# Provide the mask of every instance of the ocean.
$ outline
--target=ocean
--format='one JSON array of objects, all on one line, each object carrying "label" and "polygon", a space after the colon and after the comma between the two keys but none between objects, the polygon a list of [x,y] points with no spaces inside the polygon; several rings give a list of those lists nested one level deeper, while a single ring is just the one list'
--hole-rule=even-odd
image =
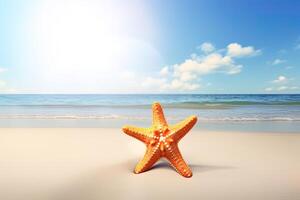
[{"label": "ocean", "polygon": [[120,127],[124,124],[134,124],[144,126],[149,126],[151,122],[151,104],[156,101],[160,102],[165,109],[165,114],[169,123],[176,123],[190,115],[197,115],[199,120],[197,128],[209,129],[244,130],[254,131],[289,132],[300,132],[300,94],[256,94],[247,95],[243,94],[142,94],[103,94],[65,95],[43,94],[13,95],[9,95],[0,95],[0,127]]}]

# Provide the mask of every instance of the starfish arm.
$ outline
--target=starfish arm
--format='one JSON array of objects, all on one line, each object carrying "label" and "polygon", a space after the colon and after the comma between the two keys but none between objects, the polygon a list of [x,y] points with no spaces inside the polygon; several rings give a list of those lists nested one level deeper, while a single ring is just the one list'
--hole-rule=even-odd
[{"label": "starfish arm", "polygon": [[153,148],[150,144],[147,148],[146,152],[144,156],[139,162],[136,166],[134,172],[137,173],[141,173],[146,171],[150,169],[160,158],[161,157],[159,149],[159,144],[156,144]]},{"label": "starfish arm", "polygon": [[151,129],[149,128],[142,128],[131,126],[124,126],[122,129],[124,133],[125,133],[145,143],[151,140],[152,136],[151,138]]},{"label": "starfish arm", "polygon": [[152,122],[153,126],[159,125],[162,126],[166,126],[167,124],[166,119],[165,119],[162,107],[159,103],[155,102],[152,106],[153,118]]},{"label": "starfish arm", "polygon": [[192,176],[192,172],[191,170],[184,160],[181,154],[177,145],[178,144],[174,144],[169,146],[168,146],[166,150],[166,154],[165,156],[169,161],[172,166],[177,172],[183,176],[188,178]]},{"label": "starfish arm", "polygon": [[189,117],[183,121],[171,127],[171,132],[169,136],[173,137],[174,140],[178,141],[184,137],[192,128],[196,123],[197,121],[197,117],[195,116],[191,116]]}]

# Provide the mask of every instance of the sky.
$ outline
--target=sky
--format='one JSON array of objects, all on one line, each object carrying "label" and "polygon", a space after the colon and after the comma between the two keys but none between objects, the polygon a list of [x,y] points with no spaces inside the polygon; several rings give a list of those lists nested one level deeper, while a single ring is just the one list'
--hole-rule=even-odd
[{"label": "sky", "polygon": [[188,1],[155,0],[151,1],[135,0],[126,1],[108,0],[0,0],[0,93],[144,93],[231,93],[247,94],[262,93],[300,93],[300,1],[258,0],[234,0],[220,1],[214,0],[206,1],[202,0]]}]

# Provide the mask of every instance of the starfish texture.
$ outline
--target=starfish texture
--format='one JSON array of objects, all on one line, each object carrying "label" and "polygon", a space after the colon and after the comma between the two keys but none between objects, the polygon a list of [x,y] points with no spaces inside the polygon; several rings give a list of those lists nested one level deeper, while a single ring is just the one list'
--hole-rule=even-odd
[{"label": "starfish texture", "polygon": [[144,156],[139,162],[136,167],[134,171],[136,173],[141,173],[146,171],[150,169],[159,159],[163,157],[167,159],[176,171],[185,177],[192,177],[192,172],[184,160],[180,152],[178,147],[178,143],[188,132],[195,124],[197,121],[197,116],[191,116],[183,121],[173,126],[169,126],[166,121],[164,115],[163,110],[161,106],[157,101],[152,106],[153,117],[152,124],[151,128],[142,128],[131,126],[123,126],[123,132],[145,143],[147,148]]}]

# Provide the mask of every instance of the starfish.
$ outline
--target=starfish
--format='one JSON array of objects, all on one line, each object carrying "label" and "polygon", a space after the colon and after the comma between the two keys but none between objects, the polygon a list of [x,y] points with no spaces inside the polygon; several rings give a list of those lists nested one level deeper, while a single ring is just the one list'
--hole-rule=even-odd
[{"label": "starfish", "polygon": [[144,172],[148,170],[161,158],[166,158],[170,163],[173,168],[180,174],[185,177],[192,177],[192,172],[184,160],[182,156],[178,147],[178,143],[188,132],[195,124],[197,121],[197,116],[191,116],[179,123],[175,125],[171,126],[168,125],[164,116],[163,110],[161,106],[158,102],[154,102],[152,106],[153,117],[152,124],[151,128],[143,128],[131,126],[123,126],[123,132],[145,143],[147,148],[144,157],[139,161],[134,170],[136,174]]}]

